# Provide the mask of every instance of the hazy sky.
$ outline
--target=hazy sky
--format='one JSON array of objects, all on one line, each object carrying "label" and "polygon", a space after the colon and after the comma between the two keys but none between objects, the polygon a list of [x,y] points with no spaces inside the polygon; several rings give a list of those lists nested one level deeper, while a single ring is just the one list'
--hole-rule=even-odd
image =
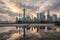
[{"label": "hazy sky", "polygon": [[26,9],[26,14],[28,15],[32,15],[36,16],[36,13],[43,12],[47,12],[48,8],[50,10],[50,14],[54,14],[54,13],[58,15],[59,17],[60,11],[60,0],[0,0],[0,19],[5,20],[11,20],[9,21],[14,20],[15,20],[15,17],[18,16],[19,12],[21,15],[22,17],[23,15],[22,16],[23,13],[23,9],[25,3]]}]

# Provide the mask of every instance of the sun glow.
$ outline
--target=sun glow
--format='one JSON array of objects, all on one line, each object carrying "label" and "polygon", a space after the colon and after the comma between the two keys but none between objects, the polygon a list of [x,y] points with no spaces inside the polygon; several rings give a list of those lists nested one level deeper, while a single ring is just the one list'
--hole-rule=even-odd
[{"label": "sun glow", "polygon": [[22,9],[18,7],[17,6],[15,2],[11,2],[11,0],[8,0],[4,1],[4,2],[9,9],[9,10],[14,12],[21,13],[22,11]]}]

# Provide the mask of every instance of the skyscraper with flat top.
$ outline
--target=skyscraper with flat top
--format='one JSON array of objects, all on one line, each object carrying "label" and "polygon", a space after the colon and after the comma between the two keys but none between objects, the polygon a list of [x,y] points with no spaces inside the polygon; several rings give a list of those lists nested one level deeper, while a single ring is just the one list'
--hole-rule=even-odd
[{"label": "skyscraper with flat top", "polygon": [[45,21],[45,17],[44,13],[40,13],[40,21]]}]

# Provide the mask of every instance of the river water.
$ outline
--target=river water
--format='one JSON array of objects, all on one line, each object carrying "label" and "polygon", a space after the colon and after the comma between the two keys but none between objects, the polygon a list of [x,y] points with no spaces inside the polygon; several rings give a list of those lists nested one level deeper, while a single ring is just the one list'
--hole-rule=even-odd
[{"label": "river water", "polygon": [[[25,30],[25,40],[43,40],[44,38],[48,38],[48,40],[57,40],[57,39],[60,40],[59,37],[60,39],[60,26],[51,27],[49,26],[50,27],[44,26],[41,26],[37,27],[28,27],[30,28],[26,27]],[[24,28],[20,27],[7,26],[5,27],[0,27],[0,40],[23,40],[24,39],[24,35],[23,37],[24,33]],[[50,38],[51,39],[49,39],[49,38]]]}]

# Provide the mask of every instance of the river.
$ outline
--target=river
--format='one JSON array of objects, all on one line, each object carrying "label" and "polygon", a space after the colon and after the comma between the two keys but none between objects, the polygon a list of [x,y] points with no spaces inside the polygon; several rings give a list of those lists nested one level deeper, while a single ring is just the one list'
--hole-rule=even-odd
[{"label": "river", "polygon": [[[60,38],[60,26],[54,26],[54,27],[51,26],[51,27],[50,26],[47,27],[47,26],[39,26],[39,27],[35,26],[34,27],[25,27],[25,40],[43,40],[43,39],[47,39],[48,38],[48,40],[52,39],[51,40],[55,40],[55,38],[57,38],[56,40],[59,39],[60,40],[59,38]],[[5,26],[5,27],[0,27],[0,40],[23,40],[24,39],[24,36],[23,35],[24,35],[24,27],[20,27],[18,26],[18,27],[15,26],[13,27],[13,26]],[[51,38],[49,39],[49,38]]]}]

